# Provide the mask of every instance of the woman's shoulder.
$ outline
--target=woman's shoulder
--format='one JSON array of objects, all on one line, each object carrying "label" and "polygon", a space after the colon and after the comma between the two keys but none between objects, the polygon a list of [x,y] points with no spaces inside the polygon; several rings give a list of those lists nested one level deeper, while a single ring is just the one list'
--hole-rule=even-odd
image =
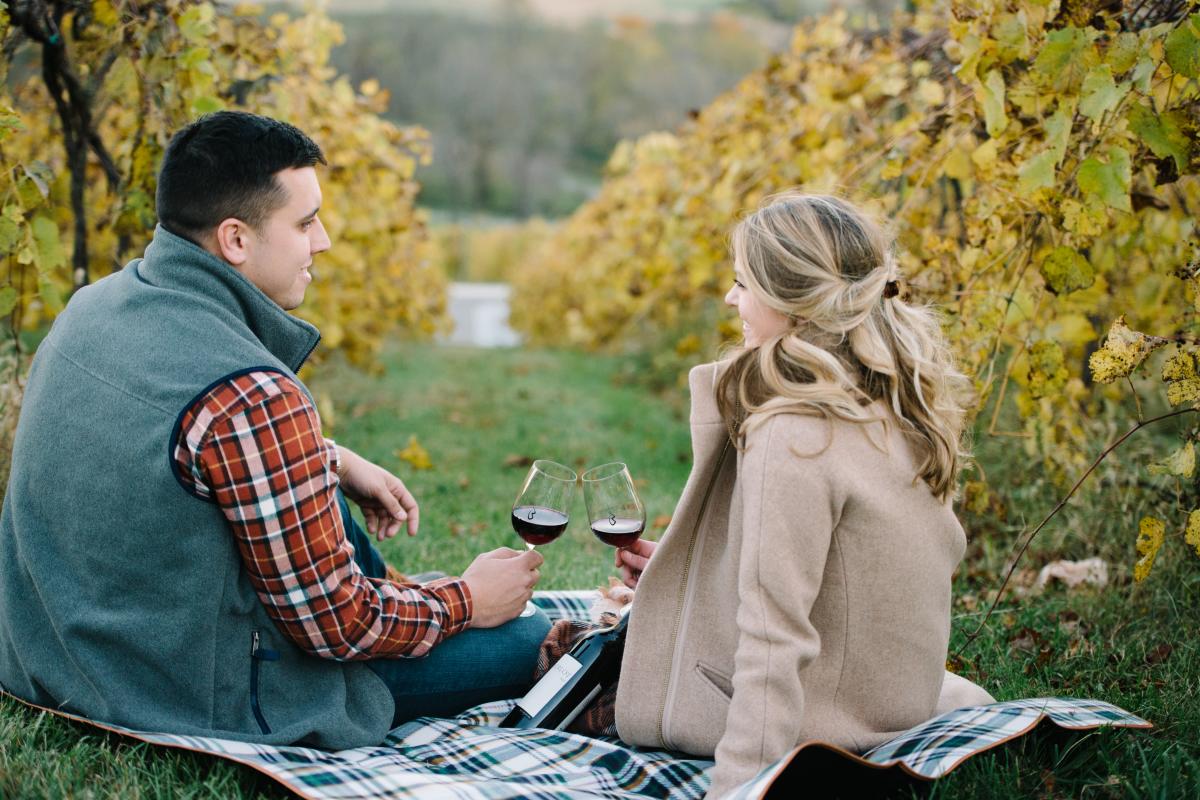
[{"label": "woman's shoulder", "polygon": [[745,447],[763,446],[773,453],[786,452],[794,456],[820,459],[827,462],[845,458],[860,459],[864,446],[882,452],[886,450],[887,435],[882,422],[858,422],[839,418],[816,409],[791,408],[772,413],[759,413],[751,416],[746,427]]}]

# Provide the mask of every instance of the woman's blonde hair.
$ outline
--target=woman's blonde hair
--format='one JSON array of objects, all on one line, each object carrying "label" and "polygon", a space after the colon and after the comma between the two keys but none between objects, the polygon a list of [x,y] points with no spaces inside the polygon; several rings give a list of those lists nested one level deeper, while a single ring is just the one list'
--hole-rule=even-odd
[{"label": "woman's blonde hair", "polygon": [[940,500],[953,496],[958,470],[966,454],[961,445],[971,382],[956,369],[937,317],[930,309],[909,304],[899,295],[897,266],[891,240],[882,226],[851,204],[836,197],[790,193],[770,197],[760,209],[740,222],[732,232],[732,251],[746,288],[763,304],[789,318],[788,329],[755,347],[738,349],[718,383],[718,403],[732,433],[740,436],[777,413],[809,413],[856,423],[891,422],[868,407],[872,401],[883,401],[915,446],[919,475]]}]

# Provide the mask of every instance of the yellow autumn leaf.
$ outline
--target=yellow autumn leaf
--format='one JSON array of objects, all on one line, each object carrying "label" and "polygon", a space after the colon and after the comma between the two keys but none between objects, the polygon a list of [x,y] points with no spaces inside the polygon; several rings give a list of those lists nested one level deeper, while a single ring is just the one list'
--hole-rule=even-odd
[{"label": "yellow autumn leaf", "polygon": [[1193,353],[1184,350],[1180,350],[1166,360],[1163,366],[1161,376],[1167,384],[1167,398],[1172,406],[1186,402],[1200,403],[1200,375],[1198,375],[1196,359]]},{"label": "yellow autumn leaf", "polygon": [[1034,344],[1030,350],[1028,360],[1029,364],[1028,387],[1030,394],[1035,398],[1045,397],[1061,391],[1070,375],[1065,367],[1062,348],[1057,342],[1041,341]]},{"label": "yellow autumn leaf", "polygon": [[1154,517],[1146,516],[1140,521],[1136,546],[1137,552],[1140,556],[1134,567],[1134,577],[1136,581],[1141,582],[1149,575],[1158,552],[1164,542],[1165,526],[1164,522]]},{"label": "yellow autumn leaf", "polygon": [[411,435],[405,448],[396,451],[396,455],[399,459],[408,463],[415,469],[422,470],[432,469],[433,465],[432,461],[428,452],[419,442],[416,435]]},{"label": "yellow autumn leaf", "polygon": [[1194,509],[1189,514],[1185,534],[1185,540],[1187,544],[1194,548],[1198,556],[1200,556],[1200,509]]},{"label": "yellow autumn leaf", "polygon": [[1165,339],[1150,336],[1130,329],[1126,323],[1123,314],[1112,325],[1102,347],[1090,356],[1089,364],[1094,380],[1101,383],[1110,383],[1129,374],[1140,365],[1149,354],[1167,343]]},{"label": "yellow autumn leaf", "polygon": [[1188,441],[1165,459],[1149,464],[1148,469],[1151,475],[1170,475],[1189,478],[1194,474],[1195,466],[1195,452],[1192,442]]}]

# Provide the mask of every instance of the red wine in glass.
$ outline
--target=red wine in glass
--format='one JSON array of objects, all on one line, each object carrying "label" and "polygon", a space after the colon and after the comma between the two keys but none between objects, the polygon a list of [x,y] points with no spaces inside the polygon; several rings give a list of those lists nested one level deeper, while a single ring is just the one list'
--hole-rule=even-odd
[{"label": "red wine in glass", "polygon": [[644,528],[644,520],[636,518],[622,518],[614,516],[591,521],[591,529],[594,535],[602,542],[607,545],[618,548],[627,548],[634,544],[640,537]]},{"label": "red wine in glass", "polygon": [[529,548],[549,543],[558,538],[566,528],[569,520],[569,509],[577,481],[577,474],[567,466],[551,461],[539,459],[533,462],[522,486],[512,507],[511,525]]},{"label": "red wine in glass", "polygon": [[627,467],[624,463],[614,462],[589,469],[582,477],[585,500],[592,532],[603,543],[618,548],[628,548],[638,541],[644,529],[646,514]]},{"label": "red wine in glass", "polygon": [[548,544],[558,538],[566,529],[569,519],[568,515],[556,510],[537,506],[519,506],[512,509],[512,527],[526,543],[533,546]]}]

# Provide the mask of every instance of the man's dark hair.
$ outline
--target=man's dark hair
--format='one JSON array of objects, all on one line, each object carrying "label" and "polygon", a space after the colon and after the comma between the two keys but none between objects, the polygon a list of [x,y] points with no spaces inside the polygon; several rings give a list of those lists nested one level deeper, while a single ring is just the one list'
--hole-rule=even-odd
[{"label": "man's dark hair", "polygon": [[170,231],[190,239],[198,239],[227,218],[236,218],[257,229],[272,212],[286,202],[285,191],[275,178],[276,173],[286,169],[307,167],[326,162],[320,147],[293,125],[273,119],[241,111],[222,111],[203,116],[176,133],[168,144],[158,178],[156,203],[159,222]]}]

